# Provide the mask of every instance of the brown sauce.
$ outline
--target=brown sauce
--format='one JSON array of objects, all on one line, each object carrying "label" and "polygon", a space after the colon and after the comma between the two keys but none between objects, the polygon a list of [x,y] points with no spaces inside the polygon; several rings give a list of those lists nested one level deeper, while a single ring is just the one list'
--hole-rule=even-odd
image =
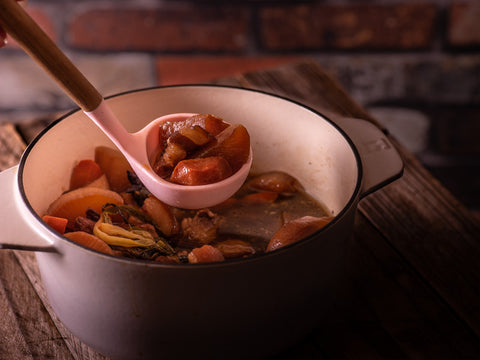
[{"label": "brown sauce", "polygon": [[72,170],[71,184],[76,184],[52,203],[44,217],[44,221],[51,227],[71,240],[98,251],[117,256],[169,263],[192,263],[213,262],[259,255],[291,244],[302,239],[325,226],[332,218],[321,204],[307,193],[297,179],[281,171],[275,171],[250,176],[242,187],[234,196],[223,203],[207,209],[189,210],[171,207],[152,196],[130,169],[128,164],[118,151],[103,147],[97,147],[94,160],[82,160]]}]

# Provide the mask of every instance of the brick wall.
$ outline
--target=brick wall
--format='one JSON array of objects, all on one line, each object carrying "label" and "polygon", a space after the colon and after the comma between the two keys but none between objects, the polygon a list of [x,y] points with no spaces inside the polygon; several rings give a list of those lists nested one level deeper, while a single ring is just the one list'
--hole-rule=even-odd
[{"label": "brick wall", "polygon": [[[217,77],[229,76],[236,72],[277,65],[305,57],[314,58],[341,82],[354,98],[390,127],[392,132],[414,151],[427,166],[469,206],[480,209],[480,143],[477,139],[480,131],[480,1],[425,0],[420,2],[411,0],[343,1],[246,0],[242,1],[104,0],[27,0],[27,9],[97,87],[106,95],[129,89],[184,82],[200,82]],[[0,118],[20,121],[36,116],[70,108],[72,104],[44,74],[12,43],[0,52]]]}]

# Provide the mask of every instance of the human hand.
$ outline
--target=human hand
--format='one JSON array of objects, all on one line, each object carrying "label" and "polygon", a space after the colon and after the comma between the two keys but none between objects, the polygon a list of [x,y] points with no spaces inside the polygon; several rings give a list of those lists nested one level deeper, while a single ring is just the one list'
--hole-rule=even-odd
[{"label": "human hand", "polygon": [[[5,47],[8,41],[7,40],[7,35],[5,30],[0,26],[0,48],[1,48]],[[25,0],[15,0],[20,3],[24,3],[27,1]]]}]

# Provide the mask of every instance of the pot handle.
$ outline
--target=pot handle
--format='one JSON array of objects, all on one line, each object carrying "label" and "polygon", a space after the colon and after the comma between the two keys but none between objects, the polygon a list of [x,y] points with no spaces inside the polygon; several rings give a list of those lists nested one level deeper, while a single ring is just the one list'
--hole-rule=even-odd
[{"label": "pot handle", "polygon": [[358,150],[362,161],[363,173],[361,198],[377,190],[402,176],[404,167],[403,162],[398,152],[389,140],[383,131],[371,122],[363,119],[353,118],[336,117],[334,120],[347,134],[353,142]]},{"label": "pot handle", "polygon": [[0,227],[2,234],[0,237],[0,249],[14,249],[36,251],[47,251],[51,252],[56,251],[53,245],[52,236],[44,226],[33,226],[39,222],[26,206],[22,206],[22,200],[18,189],[16,180],[18,172],[18,166],[15,166],[0,172],[0,204],[2,204],[0,211]]}]

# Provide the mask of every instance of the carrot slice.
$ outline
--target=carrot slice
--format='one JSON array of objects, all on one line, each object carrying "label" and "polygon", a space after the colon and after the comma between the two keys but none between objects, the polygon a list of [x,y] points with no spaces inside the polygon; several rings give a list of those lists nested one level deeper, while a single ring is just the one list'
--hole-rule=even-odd
[{"label": "carrot slice", "polygon": [[61,234],[64,234],[68,223],[68,219],[64,218],[47,215],[43,215],[42,220],[50,227]]},{"label": "carrot slice", "polygon": [[195,248],[188,254],[188,258],[190,263],[200,263],[215,262],[224,261],[225,259],[223,255],[220,250],[210,245],[204,245],[199,248]]},{"label": "carrot slice", "polygon": [[105,242],[94,235],[81,231],[65,233],[64,236],[75,242],[79,244],[87,247],[94,250],[107,254],[113,255],[114,253],[113,251]]},{"label": "carrot slice", "polygon": [[85,216],[86,211],[90,208],[99,213],[102,211],[102,208],[105,203],[113,203],[119,205],[123,204],[123,198],[118,193],[105,189],[90,187],[83,187],[63,194],[52,203],[48,209],[46,215],[66,218],[73,223],[77,217]]},{"label": "carrot slice", "polygon": [[85,160],[81,160],[73,169],[70,181],[70,188],[71,190],[79,188],[84,186],[92,182],[97,179],[102,175],[102,171],[100,167],[94,160],[87,159]]}]

